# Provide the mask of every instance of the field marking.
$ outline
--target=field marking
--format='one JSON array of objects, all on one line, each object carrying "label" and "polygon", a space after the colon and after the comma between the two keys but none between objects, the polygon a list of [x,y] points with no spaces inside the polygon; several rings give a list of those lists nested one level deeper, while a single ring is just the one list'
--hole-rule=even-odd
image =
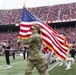
[{"label": "field marking", "polygon": [[[5,66],[0,66],[0,70],[3,69],[8,69],[14,67],[12,66],[7,67]],[[23,62],[24,61],[19,61],[21,62],[17,62],[11,63],[12,65],[15,64]]]},{"label": "field marking", "polygon": [[6,67],[4,66],[0,66],[0,68]]},{"label": "field marking", "polygon": [[[47,70],[47,72],[51,70],[56,66],[60,63],[59,62],[57,63],[53,66]],[[0,69],[8,69],[12,67],[10,67],[0,66]],[[19,61],[21,62],[17,62],[11,63],[12,65],[15,64],[23,62],[24,61]]]},{"label": "field marking", "polygon": [[[14,64],[19,63],[24,61],[21,61],[12,63],[10,64]],[[1,67],[6,67],[4,66],[0,66]]]},{"label": "field marking", "polygon": [[5,67],[7,66],[0,68],[1,69],[8,69],[13,67],[14,66]]},{"label": "field marking", "polygon": [[56,66],[60,63],[59,62],[57,63],[53,66],[47,70],[47,72],[51,70]]}]

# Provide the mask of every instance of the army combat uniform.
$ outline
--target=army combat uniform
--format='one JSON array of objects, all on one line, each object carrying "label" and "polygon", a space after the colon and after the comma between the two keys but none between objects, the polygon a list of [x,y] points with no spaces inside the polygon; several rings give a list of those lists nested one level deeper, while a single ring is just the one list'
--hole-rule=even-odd
[{"label": "army combat uniform", "polygon": [[42,42],[42,38],[40,34],[37,33],[32,35],[27,39],[23,40],[21,43],[25,45],[29,45],[29,54],[27,64],[26,63],[25,75],[32,75],[32,70],[35,66],[38,71],[40,75],[48,75],[47,72],[48,65],[46,60],[45,59],[44,55],[41,49]]}]

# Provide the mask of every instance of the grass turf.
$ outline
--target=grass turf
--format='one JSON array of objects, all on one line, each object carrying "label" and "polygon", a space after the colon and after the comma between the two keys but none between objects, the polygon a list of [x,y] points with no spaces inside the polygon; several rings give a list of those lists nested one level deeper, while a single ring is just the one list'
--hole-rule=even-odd
[{"label": "grass turf", "polygon": [[[20,56],[16,56],[16,58],[14,61],[11,55],[10,57],[10,62],[13,67],[11,68],[5,69],[1,69],[3,68],[1,67],[6,65],[5,58],[6,57],[2,56],[0,58],[0,75],[25,75],[25,68],[26,60],[22,59],[24,58]],[[54,69],[49,70],[49,75],[75,75],[76,73],[76,63],[75,63],[73,64],[72,65],[71,70],[67,70],[66,72],[65,68],[67,68],[65,66],[59,67],[58,65],[53,68]],[[39,75],[36,69],[34,67],[33,74],[34,75]],[[59,62],[56,62],[54,63],[50,65],[49,64],[49,68],[51,68],[57,63]],[[76,61],[75,60],[75,62],[76,62]]]}]

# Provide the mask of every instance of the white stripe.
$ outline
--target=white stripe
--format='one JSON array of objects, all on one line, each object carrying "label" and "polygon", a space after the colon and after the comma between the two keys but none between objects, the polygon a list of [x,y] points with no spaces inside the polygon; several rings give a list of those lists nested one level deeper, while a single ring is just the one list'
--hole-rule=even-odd
[{"label": "white stripe", "polygon": [[56,66],[60,63],[59,62],[57,63],[53,66],[47,70],[47,72],[51,70]]},{"label": "white stripe", "polygon": [[[43,38],[46,38],[49,43],[52,44],[55,49],[55,45],[62,49],[66,53],[61,47],[63,47],[64,49],[68,50],[68,48],[61,44],[57,41],[57,44],[56,41],[53,39],[53,37],[50,36],[45,30],[42,31],[47,34],[53,41],[55,43],[55,45],[51,42],[51,40],[48,38],[47,37],[43,36]],[[59,52],[62,52],[56,47],[56,49],[58,49],[59,50]],[[58,45],[59,44],[59,45]],[[60,46],[59,45],[60,45]],[[64,54],[64,53],[63,54]]]},{"label": "white stripe", "polygon": [[4,66],[0,66],[0,68],[6,67]]},{"label": "white stripe", "polygon": [[[37,23],[38,24],[45,29],[50,33],[55,33],[45,25],[43,23],[36,21],[32,21],[34,22],[21,22],[22,24],[26,24],[30,26],[30,24],[36,24]],[[60,41],[64,42],[65,41],[61,39]]]},{"label": "white stripe", "polygon": [[[39,23],[43,28],[46,29],[49,33],[53,33],[53,34],[58,35],[54,33],[53,30],[49,29],[46,25],[43,25],[42,23]],[[60,38],[61,40],[60,41],[64,42],[65,41]],[[62,36],[59,36],[63,38]],[[59,35],[59,34],[58,34]]]},{"label": "white stripe", "polygon": [[48,39],[46,40],[49,41],[50,45],[51,43],[54,48],[58,53],[66,58],[66,55],[57,48],[51,41],[51,39],[50,41],[47,37],[43,36],[44,39]]},{"label": "white stripe", "polygon": [[[11,66],[7,67],[5,66],[0,66],[0,69],[8,69],[13,67]],[[11,64],[15,64],[23,62],[24,61],[20,61],[20,62],[11,63]]]},{"label": "white stripe", "polygon": [[13,67],[14,66],[10,66],[1,68],[0,69],[8,69]]},{"label": "white stripe", "polygon": [[19,34],[23,35],[23,36],[31,34],[30,35],[33,33],[29,31],[28,32],[24,33],[26,32],[19,32]]},{"label": "white stripe", "polygon": [[25,30],[30,30],[30,27],[22,27],[21,25],[20,29]]},{"label": "white stripe", "polygon": [[26,22],[22,21],[24,22],[21,22],[21,24],[27,24],[25,25],[35,24],[39,24],[39,22],[38,21]]},{"label": "white stripe", "polygon": [[[44,29],[41,29],[44,34],[47,34],[53,41],[55,43],[55,45],[59,46],[59,47],[61,46],[61,47],[63,47],[64,49],[68,50],[68,48],[65,46],[61,44],[56,39],[58,38],[55,35],[56,39],[54,40],[53,37],[50,36],[50,34],[48,34],[48,32],[45,31]],[[55,40],[58,42],[56,43]],[[53,36],[53,34],[51,34]],[[61,45],[59,46],[59,45]],[[50,42],[49,42],[50,43]],[[59,44],[59,45],[58,44]],[[63,49],[62,50],[63,50]]]}]

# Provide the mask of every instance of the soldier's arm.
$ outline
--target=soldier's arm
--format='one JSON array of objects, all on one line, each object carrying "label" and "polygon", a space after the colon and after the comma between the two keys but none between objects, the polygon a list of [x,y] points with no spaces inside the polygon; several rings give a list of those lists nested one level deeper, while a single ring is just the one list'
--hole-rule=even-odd
[{"label": "soldier's arm", "polygon": [[31,42],[33,38],[29,37],[30,38],[24,39],[22,40],[21,44],[25,45],[29,45]]},{"label": "soldier's arm", "polygon": [[27,45],[31,43],[32,38],[29,38],[25,39],[19,39],[17,40],[17,44],[21,45],[19,46],[23,45]]}]

